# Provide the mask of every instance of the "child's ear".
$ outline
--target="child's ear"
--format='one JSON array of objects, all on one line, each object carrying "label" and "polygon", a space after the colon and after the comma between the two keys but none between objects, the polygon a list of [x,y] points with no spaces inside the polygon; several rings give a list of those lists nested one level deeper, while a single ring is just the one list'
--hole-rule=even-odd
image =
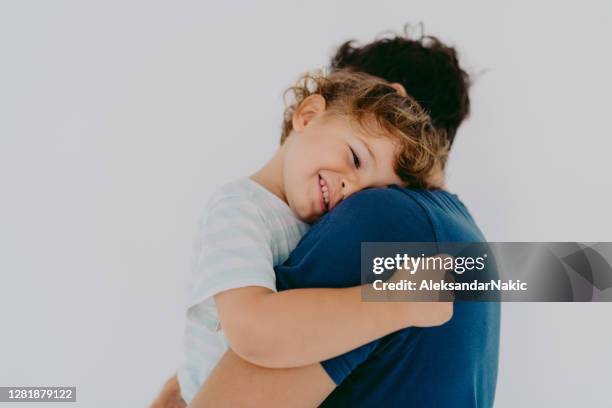
[{"label": "child's ear", "polygon": [[299,131],[303,130],[314,118],[321,116],[325,112],[326,106],[326,101],[321,95],[315,94],[307,97],[303,100],[294,112],[292,120],[294,130]]}]

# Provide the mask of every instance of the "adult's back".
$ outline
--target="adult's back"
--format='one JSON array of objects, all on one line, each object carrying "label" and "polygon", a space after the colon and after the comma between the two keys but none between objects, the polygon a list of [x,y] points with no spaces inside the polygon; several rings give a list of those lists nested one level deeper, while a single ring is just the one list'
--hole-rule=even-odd
[{"label": "adult's back", "polygon": [[[444,407],[489,407],[493,405],[497,374],[500,308],[499,303],[485,302],[456,302],[453,317],[447,324],[433,328],[409,328],[394,333],[321,364],[338,386],[321,406],[377,406]],[[303,287],[340,287],[353,286],[361,283],[360,267],[362,242],[484,242],[484,237],[466,208],[457,196],[441,190],[429,191],[394,188],[366,190],[348,199],[313,227],[300,243],[283,266],[277,268],[277,285],[280,290]]]}]

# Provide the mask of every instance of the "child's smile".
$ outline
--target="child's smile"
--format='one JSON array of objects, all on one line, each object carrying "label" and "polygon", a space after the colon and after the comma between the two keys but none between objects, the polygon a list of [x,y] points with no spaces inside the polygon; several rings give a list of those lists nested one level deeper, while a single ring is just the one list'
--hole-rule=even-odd
[{"label": "child's smile", "polygon": [[297,126],[292,135],[283,146],[285,150],[283,173],[284,195],[289,205],[299,218],[307,222],[313,222],[331,210],[341,201],[350,195],[367,187],[384,186],[391,184],[401,184],[401,180],[392,167],[395,159],[396,144],[389,138],[372,136],[366,133],[346,118],[337,116],[330,112],[312,117],[304,127]]}]

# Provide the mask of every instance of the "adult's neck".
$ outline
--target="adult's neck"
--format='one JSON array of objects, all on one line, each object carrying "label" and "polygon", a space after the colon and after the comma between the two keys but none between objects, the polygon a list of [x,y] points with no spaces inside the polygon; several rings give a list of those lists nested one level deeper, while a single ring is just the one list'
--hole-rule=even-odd
[{"label": "adult's neck", "polygon": [[438,165],[430,176],[428,181],[431,186],[435,189],[447,190],[446,179],[444,170],[441,165]]}]

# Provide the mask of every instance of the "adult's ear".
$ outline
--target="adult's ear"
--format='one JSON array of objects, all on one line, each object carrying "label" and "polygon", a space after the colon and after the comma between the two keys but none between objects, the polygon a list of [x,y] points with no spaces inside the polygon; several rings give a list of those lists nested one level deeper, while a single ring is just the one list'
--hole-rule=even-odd
[{"label": "adult's ear", "polygon": [[326,107],[326,100],[321,95],[315,94],[307,97],[303,100],[294,112],[292,120],[293,129],[297,131],[301,131],[314,119],[324,114]]},{"label": "adult's ear", "polygon": [[390,86],[397,90],[398,93],[403,97],[407,97],[407,93],[403,85],[399,83],[391,83]]}]

